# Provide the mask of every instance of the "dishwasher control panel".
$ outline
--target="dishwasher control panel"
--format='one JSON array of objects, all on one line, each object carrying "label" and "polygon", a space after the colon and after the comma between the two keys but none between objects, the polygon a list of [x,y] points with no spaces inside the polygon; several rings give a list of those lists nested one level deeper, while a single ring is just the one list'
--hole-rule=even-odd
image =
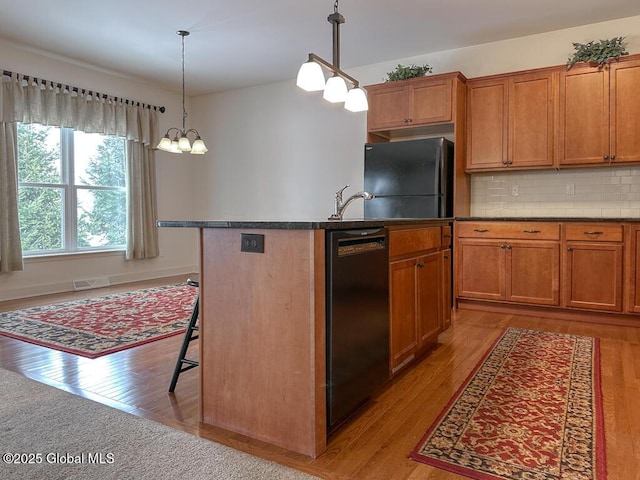
[{"label": "dishwasher control panel", "polygon": [[368,238],[366,239],[346,240],[339,242],[337,250],[338,256],[342,256],[366,253],[366,252],[380,250],[384,250],[385,248],[384,238],[372,239]]}]

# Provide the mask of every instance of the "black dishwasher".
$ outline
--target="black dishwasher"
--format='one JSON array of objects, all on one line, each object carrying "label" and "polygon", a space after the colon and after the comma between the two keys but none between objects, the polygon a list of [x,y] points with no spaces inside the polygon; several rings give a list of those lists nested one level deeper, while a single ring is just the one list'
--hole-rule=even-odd
[{"label": "black dishwasher", "polygon": [[349,230],[327,230],[326,282],[327,320],[327,424],[329,433],[336,429],[344,420],[368,399],[389,377],[389,314],[387,234],[384,228]]}]

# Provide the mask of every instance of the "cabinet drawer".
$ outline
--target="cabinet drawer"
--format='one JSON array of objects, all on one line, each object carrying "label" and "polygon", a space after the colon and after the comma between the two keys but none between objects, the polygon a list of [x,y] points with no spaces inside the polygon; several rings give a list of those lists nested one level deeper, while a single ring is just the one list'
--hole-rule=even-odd
[{"label": "cabinet drawer", "polygon": [[460,222],[456,225],[458,237],[475,238],[504,239],[522,239],[545,240],[560,240],[560,224],[548,222]]},{"label": "cabinet drawer", "polygon": [[619,224],[603,224],[599,223],[589,224],[577,224],[569,223],[565,225],[565,240],[570,241],[609,242],[622,242],[623,238],[623,226]]},{"label": "cabinet drawer", "polygon": [[390,257],[395,257],[440,247],[442,239],[441,227],[432,227],[398,230],[393,230],[389,232],[389,253]]}]

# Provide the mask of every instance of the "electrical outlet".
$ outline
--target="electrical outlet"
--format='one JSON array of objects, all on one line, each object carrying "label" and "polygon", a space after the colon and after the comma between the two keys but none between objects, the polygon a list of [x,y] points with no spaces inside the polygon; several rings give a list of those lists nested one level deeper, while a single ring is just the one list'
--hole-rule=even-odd
[{"label": "electrical outlet", "polygon": [[519,186],[516,184],[511,186],[511,195],[514,196],[518,196],[519,194]]},{"label": "electrical outlet", "polygon": [[575,185],[573,184],[567,184],[566,187],[566,194],[569,195],[574,195],[575,193]]},{"label": "electrical outlet", "polygon": [[260,234],[247,234],[243,233],[241,236],[241,251],[245,252],[264,253],[264,235]]}]

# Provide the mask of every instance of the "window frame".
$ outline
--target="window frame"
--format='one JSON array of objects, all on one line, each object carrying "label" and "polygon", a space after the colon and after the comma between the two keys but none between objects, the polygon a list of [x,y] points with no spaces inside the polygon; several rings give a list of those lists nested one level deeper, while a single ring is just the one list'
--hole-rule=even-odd
[{"label": "window frame", "polygon": [[[61,238],[62,248],[42,250],[22,250],[23,258],[33,258],[45,256],[72,255],[87,253],[112,252],[126,252],[126,242],[119,245],[104,245],[93,247],[78,246],[78,191],[82,190],[93,191],[105,191],[124,192],[126,200],[125,209],[128,203],[127,174],[125,169],[125,186],[121,187],[76,184],[75,171],[76,167],[75,150],[75,130],[71,128],[53,126],[49,126],[60,130],[60,183],[18,182],[18,192],[21,187],[52,188],[62,190],[62,219]],[[118,137],[123,139],[123,153],[126,162],[127,149],[125,137]],[[48,125],[34,124],[46,127]],[[20,157],[18,152],[18,163]]]}]

